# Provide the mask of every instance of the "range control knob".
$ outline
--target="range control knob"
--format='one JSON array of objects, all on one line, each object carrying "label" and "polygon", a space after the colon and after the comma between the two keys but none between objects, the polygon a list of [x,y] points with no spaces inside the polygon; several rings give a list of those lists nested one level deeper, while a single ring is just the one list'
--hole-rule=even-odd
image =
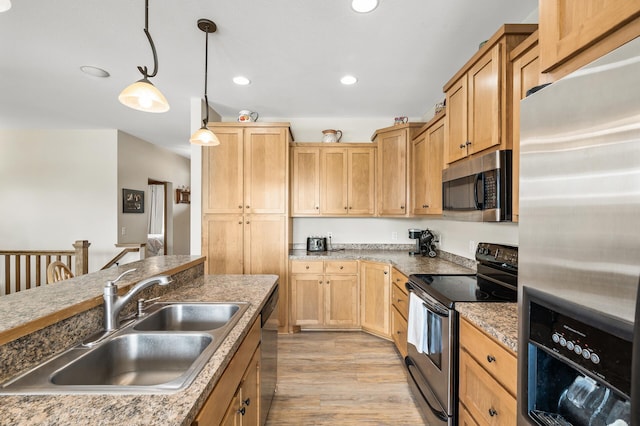
[{"label": "range control knob", "polygon": [[599,364],[600,362],[600,358],[597,354],[593,353],[592,353],[590,357],[591,361],[595,364]]},{"label": "range control knob", "polygon": [[567,346],[567,342],[565,338],[564,337],[560,337],[560,341],[559,342],[562,347],[563,347]]},{"label": "range control knob", "polygon": [[574,342],[570,341],[569,340],[566,344],[567,349],[571,351],[574,350],[575,344],[574,346]]},{"label": "range control knob", "polygon": [[554,343],[558,343],[560,340],[560,335],[558,333],[554,333],[552,336],[552,339]]},{"label": "range control knob", "polygon": [[572,350],[578,355],[580,355],[582,353],[582,349],[579,345],[575,345],[574,349]]},{"label": "range control knob", "polygon": [[591,355],[591,353],[587,348],[583,349],[582,354],[583,358],[587,360],[590,359]]}]

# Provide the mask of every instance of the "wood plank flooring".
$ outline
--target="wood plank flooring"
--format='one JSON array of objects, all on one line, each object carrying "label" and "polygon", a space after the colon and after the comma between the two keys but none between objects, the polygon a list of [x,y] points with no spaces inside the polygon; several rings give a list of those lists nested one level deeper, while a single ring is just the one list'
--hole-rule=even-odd
[{"label": "wood plank flooring", "polygon": [[266,422],[267,426],[289,425],[424,425],[409,389],[401,359],[391,342],[360,332],[302,332],[294,334],[278,336],[278,387]]}]

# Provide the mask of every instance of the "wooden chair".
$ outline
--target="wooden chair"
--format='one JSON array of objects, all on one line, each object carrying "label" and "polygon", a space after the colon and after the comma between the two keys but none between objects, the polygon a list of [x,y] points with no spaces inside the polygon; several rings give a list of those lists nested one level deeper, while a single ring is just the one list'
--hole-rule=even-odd
[{"label": "wooden chair", "polygon": [[60,261],[54,261],[48,265],[47,270],[47,284],[49,284],[75,277],[66,264]]}]

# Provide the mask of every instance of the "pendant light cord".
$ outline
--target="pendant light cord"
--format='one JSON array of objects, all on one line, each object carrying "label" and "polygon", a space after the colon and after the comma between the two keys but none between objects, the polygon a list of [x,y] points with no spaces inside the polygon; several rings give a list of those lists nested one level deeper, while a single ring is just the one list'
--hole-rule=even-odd
[{"label": "pendant light cord", "polygon": [[153,73],[149,74],[147,66],[137,66],[138,70],[142,73],[145,79],[149,77],[153,77],[157,74],[158,68],[158,62],[156,49],[154,43],[150,34],[148,30],[149,25],[148,24],[148,19],[149,1],[145,0],[145,26],[144,31],[150,44],[152,50],[154,62],[154,69]]},{"label": "pendant light cord", "polygon": [[205,31],[205,84],[204,88],[205,110],[205,119],[203,120],[203,124],[205,128],[209,120],[209,108],[207,95],[208,69],[208,39],[209,35],[208,28],[207,26],[207,31]]}]

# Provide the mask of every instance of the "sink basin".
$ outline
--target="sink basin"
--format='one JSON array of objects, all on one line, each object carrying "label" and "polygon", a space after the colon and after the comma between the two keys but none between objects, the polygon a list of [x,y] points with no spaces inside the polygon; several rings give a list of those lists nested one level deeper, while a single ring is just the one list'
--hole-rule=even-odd
[{"label": "sink basin", "polygon": [[141,331],[203,331],[219,329],[229,323],[234,316],[239,313],[241,306],[235,303],[179,303],[175,304],[160,305],[159,309],[152,313],[147,314],[148,316],[140,321],[134,326],[134,330]]},{"label": "sink basin", "polygon": [[186,374],[201,354],[213,341],[213,336],[202,334],[126,334],[112,339],[54,373],[51,378],[51,382],[56,385],[97,386],[109,385],[122,386],[148,386],[168,384]]}]

